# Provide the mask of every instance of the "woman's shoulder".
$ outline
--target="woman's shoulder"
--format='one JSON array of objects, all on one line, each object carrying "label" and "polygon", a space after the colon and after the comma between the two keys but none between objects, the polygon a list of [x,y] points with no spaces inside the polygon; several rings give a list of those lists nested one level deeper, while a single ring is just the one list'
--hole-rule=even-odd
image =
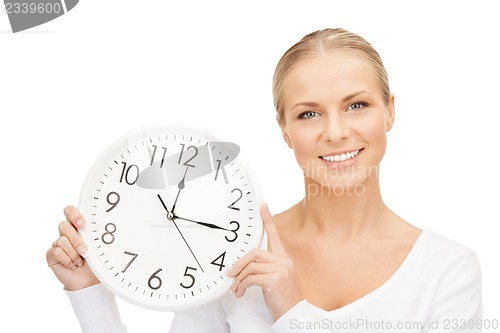
[{"label": "woman's shoulder", "polygon": [[[424,229],[421,236],[422,237],[419,247],[418,255],[412,262],[413,269],[408,270],[415,276],[417,276],[421,283],[425,283],[425,289],[431,289],[435,290],[432,298],[444,301],[449,300],[454,303],[461,303],[461,300],[470,299],[471,302],[480,301],[481,285],[481,272],[480,261],[474,250],[458,241],[428,229]],[[456,297],[462,297],[460,301],[457,301]]]},{"label": "woman's shoulder", "polygon": [[423,230],[416,244],[417,248],[418,257],[430,270],[449,270],[463,265],[472,264],[478,266],[478,260],[474,250],[460,242],[429,229],[423,229]]},{"label": "woman's shoulder", "polygon": [[430,229],[423,229],[422,234],[427,250],[436,253],[447,253],[449,252],[458,256],[466,256],[474,253],[473,249],[472,249],[463,243],[448,237],[440,233],[434,231]]}]

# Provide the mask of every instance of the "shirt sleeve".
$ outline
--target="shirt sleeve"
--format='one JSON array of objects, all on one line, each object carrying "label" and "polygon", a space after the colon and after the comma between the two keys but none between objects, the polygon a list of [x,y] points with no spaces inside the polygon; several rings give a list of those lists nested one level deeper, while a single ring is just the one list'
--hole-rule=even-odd
[{"label": "shirt sleeve", "polygon": [[176,312],[170,328],[169,333],[229,333],[230,329],[228,324],[226,321],[226,315],[219,301],[215,301],[205,305],[187,310]]},{"label": "shirt sleeve", "polygon": [[69,298],[75,313],[78,319],[83,333],[126,333],[127,329],[121,320],[116,302],[115,296],[106,288],[101,283],[78,291],[69,291],[65,290]]},{"label": "shirt sleeve", "polygon": [[463,260],[457,264],[455,269],[451,271],[448,277],[443,280],[442,286],[434,298],[431,308],[431,314],[428,324],[422,332],[437,333],[477,333],[482,331],[482,319],[483,315],[482,306],[482,295],[481,274],[479,262],[475,253],[471,253]]}]

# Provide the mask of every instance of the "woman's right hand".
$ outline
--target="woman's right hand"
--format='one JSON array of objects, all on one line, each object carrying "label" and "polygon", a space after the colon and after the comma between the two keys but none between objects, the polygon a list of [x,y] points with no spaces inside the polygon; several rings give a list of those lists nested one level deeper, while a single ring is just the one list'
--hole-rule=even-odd
[{"label": "woman's right hand", "polygon": [[87,262],[83,257],[87,249],[77,230],[85,226],[84,218],[77,208],[73,206],[67,206],[64,210],[66,220],[59,224],[59,236],[54,242],[51,247],[47,252],[46,257],[48,265],[53,271],[56,276],[61,282],[66,290],[75,291],[100,283],[100,282],[91,270]]}]

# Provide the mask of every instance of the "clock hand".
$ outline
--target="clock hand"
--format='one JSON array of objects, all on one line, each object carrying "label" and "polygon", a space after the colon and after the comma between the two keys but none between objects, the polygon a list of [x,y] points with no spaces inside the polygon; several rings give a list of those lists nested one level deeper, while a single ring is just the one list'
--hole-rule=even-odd
[{"label": "clock hand", "polygon": [[[159,199],[161,203],[167,212],[167,219],[171,221],[175,226],[185,243],[188,248],[202,271],[203,273],[204,271],[195,255],[184,236],[177,225],[175,221],[176,216],[169,212],[169,211],[164,202],[159,194],[156,195]],[[181,189],[184,188],[184,180],[187,172],[187,168],[183,178],[179,184],[179,191],[177,195],[176,202]],[[175,208],[175,203],[174,202],[174,207],[171,209]]]},{"label": "clock hand", "polygon": [[183,239],[188,248],[196,261],[202,272],[204,272],[204,271],[195,255],[185,238],[177,225],[175,221],[175,219],[170,220],[172,221],[179,233]]},{"label": "clock hand", "polygon": [[182,179],[179,183],[178,185],[178,189],[179,189],[175,200],[171,210],[172,214],[174,212],[177,201],[179,197],[179,195],[181,191],[185,186],[185,180],[189,167],[186,167],[186,170]]},{"label": "clock hand", "polygon": [[168,209],[161,197],[159,193],[157,196],[159,199],[162,205],[167,212],[169,215],[170,213]]},{"label": "clock hand", "polygon": [[[176,223],[175,220],[177,217],[173,214],[170,213],[164,202],[159,194],[156,195],[159,199],[161,203],[167,212],[167,219],[173,222],[173,223],[190,251],[202,271],[203,273],[204,271],[194,253],[183,235]],[[184,183],[184,179],[187,172],[187,169],[181,182],[182,183]],[[181,189],[181,185],[179,185],[179,193]],[[183,185],[182,188],[184,187]]]},{"label": "clock hand", "polygon": [[177,216],[174,216],[175,219],[183,220],[186,221],[191,222],[204,226],[215,229],[219,229],[228,231],[232,231],[232,230],[221,227],[214,224],[203,222],[193,220]]}]

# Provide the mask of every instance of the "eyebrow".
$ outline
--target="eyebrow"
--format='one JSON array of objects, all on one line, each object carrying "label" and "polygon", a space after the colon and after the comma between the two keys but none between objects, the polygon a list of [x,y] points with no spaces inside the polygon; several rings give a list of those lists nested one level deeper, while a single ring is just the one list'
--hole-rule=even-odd
[{"label": "eyebrow", "polygon": [[[356,92],[348,95],[342,99],[342,103],[346,102],[359,95],[365,93],[372,94],[367,91],[363,90]],[[316,108],[319,107],[319,104],[314,102],[300,102],[296,104],[290,109],[293,109],[297,107],[298,106],[304,106]]]},{"label": "eyebrow", "polygon": [[346,102],[355,97],[361,94],[365,93],[372,94],[367,91],[362,90],[357,92],[356,92],[352,94],[348,95],[342,99],[342,102]]},{"label": "eyebrow", "polygon": [[314,102],[300,102],[296,104],[290,109],[292,110],[297,107],[300,106],[305,106],[315,108],[319,107],[319,104]]}]

